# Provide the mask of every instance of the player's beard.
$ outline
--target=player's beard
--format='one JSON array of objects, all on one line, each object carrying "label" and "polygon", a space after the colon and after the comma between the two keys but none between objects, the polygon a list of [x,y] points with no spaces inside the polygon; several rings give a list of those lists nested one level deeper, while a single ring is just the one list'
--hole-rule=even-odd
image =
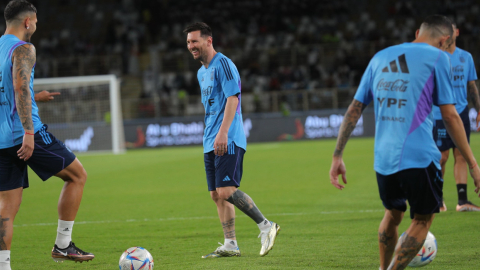
[{"label": "player's beard", "polygon": [[197,49],[198,53],[198,57],[196,59],[192,52],[192,56],[193,56],[195,60],[197,60],[203,63],[206,61],[207,57],[207,56],[206,52],[202,49]]},{"label": "player's beard", "polygon": [[199,58],[198,60],[203,63],[205,63],[207,59],[207,55],[205,51],[205,53],[203,53],[203,50],[200,54]]},{"label": "player's beard", "polygon": [[24,41],[30,43],[31,38],[32,34],[33,33],[30,33],[26,32],[24,36]]}]

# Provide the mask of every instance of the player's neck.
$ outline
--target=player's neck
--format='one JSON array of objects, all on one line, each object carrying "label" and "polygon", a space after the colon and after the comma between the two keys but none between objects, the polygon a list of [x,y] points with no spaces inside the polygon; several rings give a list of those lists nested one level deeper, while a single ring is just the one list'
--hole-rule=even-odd
[{"label": "player's neck", "polygon": [[456,48],[456,44],[454,43],[447,49],[447,53],[448,51],[451,55],[452,54],[455,52]]},{"label": "player's neck", "polygon": [[21,31],[13,27],[7,27],[6,31],[5,31],[4,35],[13,35],[17,37],[19,39],[23,41],[27,41],[25,40],[24,39],[25,35],[26,34]]},{"label": "player's neck", "polygon": [[208,69],[208,67],[211,61],[217,53],[213,48],[207,55],[207,59],[206,61],[202,61],[202,64],[206,67],[204,68]]},{"label": "player's neck", "polygon": [[425,36],[419,36],[411,43],[425,43],[434,47],[439,48],[437,45],[438,44],[437,41],[432,39]]}]

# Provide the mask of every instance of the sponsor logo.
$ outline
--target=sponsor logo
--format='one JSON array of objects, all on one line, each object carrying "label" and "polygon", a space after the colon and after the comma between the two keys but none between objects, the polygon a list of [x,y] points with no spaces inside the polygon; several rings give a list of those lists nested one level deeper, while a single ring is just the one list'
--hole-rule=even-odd
[{"label": "sponsor logo", "polygon": [[387,98],[383,98],[377,97],[377,99],[380,104],[381,107],[383,103],[384,105],[384,101],[387,100],[387,108],[394,107],[394,106],[398,106],[399,109],[401,109],[401,107],[406,105],[407,100],[405,99]]},{"label": "sponsor logo", "polygon": [[207,112],[206,115],[216,115],[216,111],[210,111],[212,112]]},{"label": "sponsor logo", "polygon": [[446,129],[437,129],[437,133],[438,139],[446,138],[447,137],[447,133]]},{"label": "sponsor logo", "polygon": [[452,71],[455,72],[464,72],[464,68],[463,65],[458,65],[454,67],[452,67]]},{"label": "sponsor logo", "polygon": [[[387,73],[391,72],[393,73],[397,73],[399,72],[399,68],[397,64],[397,59],[400,67],[400,72],[408,74],[409,72],[408,66],[406,61],[406,57],[405,54],[401,54],[396,60],[391,61],[389,64],[390,65],[385,66],[382,70],[383,73]],[[389,69],[390,67],[390,71]]]},{"label": "sponsor logo", "polygon": [[94,136],[94,130],[92,127],[88,127],[78,139],[65,139],[64,143],[67,148],[73,151],[84,152],[88,151],[88,149],[91,143],[91,141]]},{"label": "sponsor logo", "polygon": [[388,116],[381,116],[381,120],[384,121],[388,121],[399,122],[403,123],[405,122],[405,118],[403,117],[396,117],[392,116],[394,117]]},{"label": "sponsor logo", "polygon": [[382,78],[378,83],[377,86],[377,90],[379,91],[383,91],[404,92],[407,90],[407,84],[410,82],[407,80],[398,79],[394,81],[387,81]]},{"label": "sponsor logo", "polygon": [[64,256],[67,256],[67,252],[63,252],[57,249],[57,252]]},{"label": "sponsor logo", "polygon": [[222,180],[225,181],[231,181],[231,180],[228,176],[228,175]]},{"label": "sponsor logo", "polygon": [[[309,139],[321,138],[336,137],[338,134],[339,129],[344,117],[343,115],[337,114],[333,114],[327,117],[307,116],[305,123],[305,137]],[[356,126],[352,132],[352,136],[360,136],[364,134],[363,121],[363,117],[362,115],[358,121]]]},{"label": "sponsor logo", "polygon": [[203,142],[203,136],[204,126],[203,122],[194,122],[186,124],[184,123],[175,122],[170,124],[165,125],[155,124],[149,124],[146,130],[146,146],[149,147],[163,146],[176,145],[180,145],[199,144]]},{"label": "sponsor logo", "polygon": [[2,102],[0,102],[0,106],[7,106],[8,104],[8,102],[4,101]]},{"label": "sponsor logo", "polygon": [[212,92],[213,88],[212,86],[209,86],[204,89],[202,89],[202,96],[210,96]]}]

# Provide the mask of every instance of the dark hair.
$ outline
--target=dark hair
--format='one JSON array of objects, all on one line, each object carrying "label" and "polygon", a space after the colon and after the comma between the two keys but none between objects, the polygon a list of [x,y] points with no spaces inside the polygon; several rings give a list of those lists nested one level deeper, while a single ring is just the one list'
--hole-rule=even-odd
[{"label": "dark hair", "polygon": [[431,34],[435,36],[444,35],[448,35],[452,36],[453,34],[453,29],[452,25],[454,24],[450,19],[445,16],[435,14],[437,15],[432,15],[427,17],[424,21],[421,26],[421,28],[425,28],[431,31]]},{"label": "dark hair", "polygon": [[186,27],[183,31],[183,32],[188,34],[188,33],[196,31],[200,31],[201,35],[201,36],[205,37],[206,36],[212,36],[212,31],[211,29],[206,23],[202,22],[196,22]]},{"label": "dark hair", "polygon": [[34,5],[29,2],[25,0],[11,0],[7,5],[4,11],[4,16],[7,23],[19,18],[16,17],[21,14],[25,12],[30,12],[37,13],[37,10]]}]

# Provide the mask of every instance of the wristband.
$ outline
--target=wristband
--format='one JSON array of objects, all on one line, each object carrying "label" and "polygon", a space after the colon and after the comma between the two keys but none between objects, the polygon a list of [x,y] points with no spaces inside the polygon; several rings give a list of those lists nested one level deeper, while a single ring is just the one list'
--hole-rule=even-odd
[{"label": "wristband", "polygon": [[477,166],[477,161],[474,165],[469,167],[471,171],[473,169]]},{"label": "wristband", "polygon": [[35,134],[31,133],[25,132],[26,135],[33,135]]}]

